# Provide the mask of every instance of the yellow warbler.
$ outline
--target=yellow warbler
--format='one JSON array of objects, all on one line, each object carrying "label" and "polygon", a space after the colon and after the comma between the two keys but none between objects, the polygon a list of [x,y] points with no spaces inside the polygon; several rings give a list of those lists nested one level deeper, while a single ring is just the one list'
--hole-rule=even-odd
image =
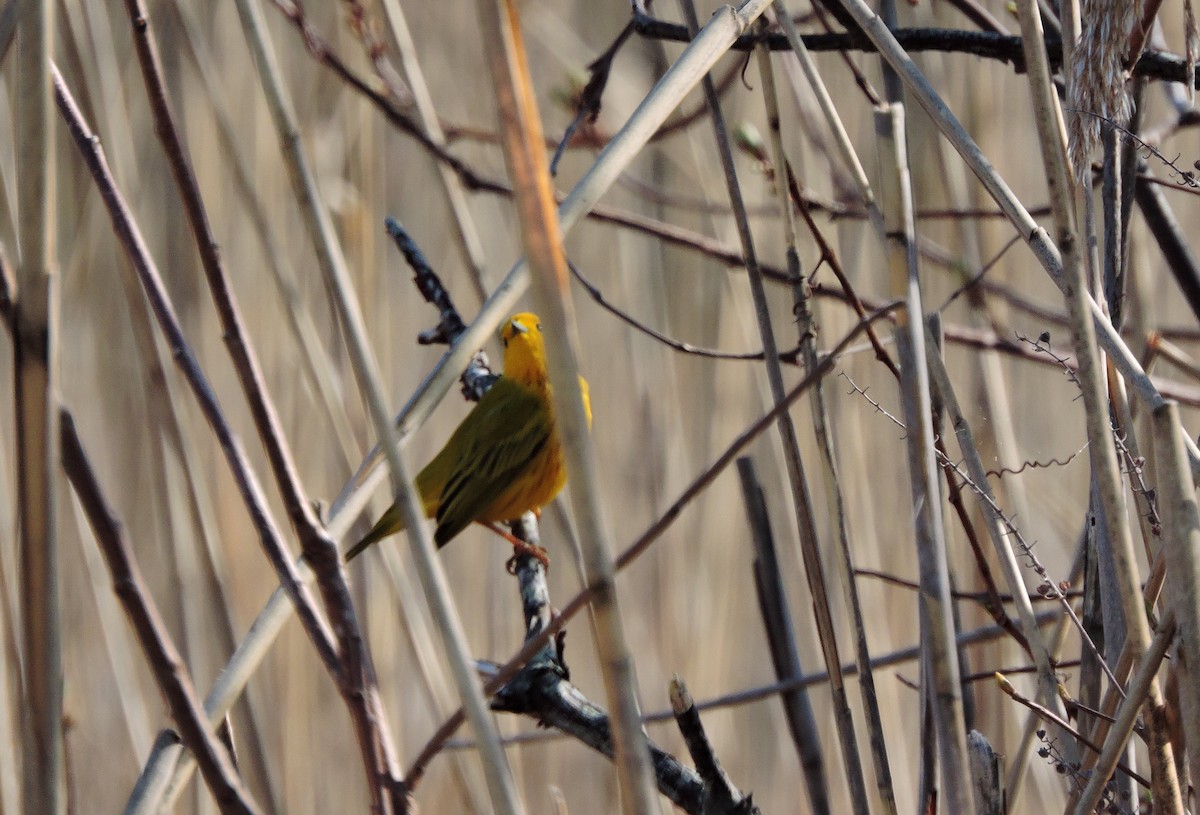
[{"label": "yellow warbler", "polygon": [[[426,515],[437,519],[435,539],[439,549],[475,520],[488,525],[517,518],[527,511],[536,510],[556,496],[565,484],[567,474],[560,437],[556,428],[541,325],[535,314],[516,314],[502,327],[501,338],[505,350],[504,371],[457,428],[443,448],[414,479]],[[393,503],[365,537],[349,549],[345,558],[349,561],[378,540],[405,529],[398,507]],[[591,416],[587,382],[580,378],[589,424]]]}]

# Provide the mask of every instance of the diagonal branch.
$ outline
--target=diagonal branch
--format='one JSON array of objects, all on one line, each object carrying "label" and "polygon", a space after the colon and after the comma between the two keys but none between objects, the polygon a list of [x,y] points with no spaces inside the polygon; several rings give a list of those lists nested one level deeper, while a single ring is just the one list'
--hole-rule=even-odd
[{"label": "diagonal branch", "polygon": [[159,686],[165,697],[184,743],[196,757],[200,770],[222,813],[238,815],[255,815],[260,811],[243,785],[229,753],[212,730],[183,660],[174,644],[145,583],[121,524],[103,495],[69,412],[63,411],[60,416],[63,467],[92,526],[109,568],[115,593],[124,607]]}]

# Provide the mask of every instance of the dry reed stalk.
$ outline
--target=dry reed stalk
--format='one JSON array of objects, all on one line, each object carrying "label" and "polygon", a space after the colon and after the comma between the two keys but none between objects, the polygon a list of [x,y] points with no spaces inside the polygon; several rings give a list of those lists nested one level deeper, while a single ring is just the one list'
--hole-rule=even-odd
[{"label": "dry reed stalk", "polygon": [[[806,578],[812,596],[815,621],[826,666],[832,677],[834,717],[852,806],[857,814],[870,812],[865,781],[845,685],[840,675],[841,664],[827,586],[823,570],[812,497],[800,456],[798,436],[790,414],[782,413],[776,423],[785,463]],[[746,268],[758,331],[763,347],[765,370],[772,398],[776,403],[782,400],[785,392],[777,344],[770,316],[763,279],[739,181],[723,112],[711,77],[706,75],[702,82]],[[679,0],[692,37],[697,36],[699,25],[693,0]]]},{"label": "dry reed stalk", "polygon": [[[863,614],[855,581],[847,514],[833,447],[833,433],[829,418],[823,382],[817,382],[810,399],[828,515],[836,531],[838,579],[853,619],[855,656],[879,799],[886,813],[896,813],[896,801],[867,641]],[[799,282],[793,284],[794,312],[797,318],[804,369],[811,371],[817,363],[817,325],[811,309],[811,290],[801,271],[790,183],[794,177],[784,150],[777,93],[769,51],[762,45],[756,50],[768,122],[772,161],[775,168],[774,185],[783,219],[789,275]],[[805,67],[805,75],[817,95],[844,160],[860,184],[860,193],[871,211],[877,214],[861,165],[812,60],[801,44],[796,53]],[[776,0],[775,10],[794,48],[799,41],[795,34],[795,28],[780,2]],[[829,262],[845,288],[849,283],[840,272],[836,257],[830,257]],[[818,243],[823,240],[809,221]],[[877,347],[877,355],[884,353],[882,347]],[[797,202],[803,212],[803,202]],[[826,247],[827,256],[833,253]]]},{"label": "dry reed stalk", "polygon": [[[145,371],[141,384],[153,427],[158,431],[155,437],[156,455],[149,457],[155,483],[168,485],[185,497],[187,519],[174,519],[166,508],[168,530],[162,539],[173,542],[167,552],[177,560],[189,554],[183,544],[187,537],[184,526],[190,526],[193,538],[203,543],[199,561],[206,588],[200,593],[206,598],[220,598],[220,602],[205,603],[217,618],[216,634],[219,654],[231,653],[237,644],[226,584],[227,573],[218,539],[217,523],[207,481],[201,474],[196,449],[186,441],[180,417],[185,415],[177,377],[171,372],[166,347],[156,340],[144,297],[136,287],[123,286],[133,338]],[[133,141],[127,127],[133,119],[115,82],[107,79],[111,71],[100,70],[98,85],[103,109],[110,114],[110,148],[114,150],[118,165],[124,160],[124,176],[136,186],[140,177],[128,152]],[[247,704],[249,726],[242,729],[241,738],[247,743],[242,754],[253,776],[261,778],[268,791],[268,811],[278,811],[277,796],[263,762],[264,750],[261,735],[261,711],[254,695]],[[179,583],[186,590],[175,593],[186,620],[197,604],[189,600],[187,581]],[[177,468],[182,470],[182,484],[178,484]],[[130,703],[134,700],[123,695],[123,702]],[[113,47],[107,42],[97,50]],[[75,14],[67,14],[67,20],[74,20]],[[76,37],[84,37],[83,32],[76,30]]]},{"label": "dry reed stalk", "polygon": [[[89,132],[60,77],[55,76],[61,111],[110,212],[117,235],[169,341],[180,366],[218,440],[244,500],[256,525],[265,550],[289,595],[300,607],[300,616],[323,662],[334,677],[340,676],[341,667],[328,626],[317,610],[305,586],[306,580],[292,563],[282,544],[281,536],[265,506],[261,488],[209,385],[184,337],[173,308],[145,246],[138,228],[113,182],[98,141]],[[148,805],[144,800],[131,804],[135,807]],[[137,285],[132,279],[126,285]]]},{"label": "dry reed stalk", "polygon": [[515,190],[522,241],[531,271],[534,303],[547,327],[546,352],[556,418],[570,479],[568,486],[579,529],[586,585],[592,590],[592,620],[609,709],[622,812],[649,815],[655,808],[654,780],[640,714],[633,660],[617,598],[611,549],[600,503],[600,488],[579,379],[575,317],[546,155],[540,117],[533,92],[517,7],[511,0],[479,0],[477,8],[484,35],[484,45],[499,108],[500,126],[506,161]]},{"label": "dry reed stalk", "polygon": [[[1007,764],[1009,768],[1004,785],[1006,795],[1010,801],[1017,801],[1029,767],[1029,756],[1039,729],[1040,718],[1032,711],[1025,722],[1017,748],[1009,752]],[[1060,614],[1049,636],[1044,637],[1051,658],[1057,665],[1067,638],[1067,633],[1074,628],[1075,615]],[[1087,542],[1085,534],[1079,534],[1067,582],[1068,585],[1075,585],[1082,574],[1084,552]]]},{"label": "dry reed stalk", "polygon": [[348,470],[360,456],[359,446],[349,422],[337,376],[310,310],[302,297],[295,270],[287,264],[285,248],[274,235],[268,223],[268,209],[244,155],[228,100],[221,90],[217,62],[202,37],[196,11],[187,3],[173,4],[183,30],[187,53],[201,80],[214,117],[221,148],[247,212],[254,236],[261,244],[262,254],[285,309],[288,327],[292,333],[301,363],[301,369],[308,384],[319,396],[326,418],[333,430]]},{"label": "dry reed stalk", "polygon": [[47,0],[23,0],[17,4],[16,109],[15,123],[16,181],[20,204],[17,216],[17,234],[20,243],[16,277],[14,351],[14,401],[16,438],[18,543],[23,672],[22,739],[22,786],[24,811],[33,815],[56,815],[64,808],[65,774],[63,751],[63,669],[60,585],[60,547],[55,515],[58,502],[57,472],[59,459],[58,376],[59,359],[58,282],[54,269],[52,208],[56,199],[50,63],[54,31],[53,4]]},{"label": "dry reed stalk", "polygon": [[[1090,297],[1079,230],[1074,188],[1061,138],[1062,120],[1040,36],[1041,17],[1032,0],[1022,0],[1018,6],[1043,162],[1046,173],[1064,277],[1064,290],[1078,365],[1077,378],[1083,396],[1090,459],[1111,552],[1112,563],[1132,657],[1138,660],[1149,645],[1151,637],[1142,595],[1126,507],[1122,493],[1122,481],[1110,424],[1105,371],[1096,341],[1096,326],[1089,308]],[[1173,762],[1163,760],[1163,752],[1150,752],[1156,804],[1169,813],[1183,810]],[[1112,769],[1102,765],[1078,803],[1092,809],[1102,788],[1094,782]],[[1151,707],[1161,707],[1162,695],[1151,675],[1148,686]]]},{"label": "dry reed stalk", "polygon": [[1169,612],[1159,623],[1158,629],[1142,653],[1130,678],[1125,698],[1118,707],[1107,738],[1091,772],[1088,782],[1070,811],[1075,815],[1087,815],[1095,811],[1109,777],[1115,769],[1144,705],[1151,705],[1147,724],[1151,740],[1150,759],[1154,774],[1152,778],[1155,806],[1155,811],[1183,812],[1176,787],[1175,800],[1159,798],[1160,792],[1168,792],[1157,778],[1160,764],[1172,762],[1169,745],[1160,740],[1163,729],[1161,718],[1161,697],[1156,703],[1151,696],[1158,670],[1176,631],[1176,621],[1173,613]]},{"label": "dry reed stalk", "polygon": [[1188,768],[1192,779],[1200,779],[1200,700],[1195,692],[1197,672],[1200,668],[1200,583],[1200,512],[1197,508],[1195,487],[1176,429],[1180,421],[1178,405],[1169,402],[1153,414],[1154,440],[1158,455],[1157,496],[1164,520],[1163,546],[1169,578],[1167,585],[1167,603],[1178,624],[1178,657],[1173,664],[1180,675],[1180,687],[1188,690],[1179,694],[1180,712],[1187,749]]},{"label": "dry reed stalk", "polygon": [[981,501],[987,529],[1009,592],[1015,604],[1021,627],[1037,667],[1037,680],[1040,699],[1060,716],[1065,717],[1066,713],[1057,692],[1058,681],[1054,660],[1037,624],[1033,607],[1026,590],[1017,553],[1013,548],[1008,519],[1000,513],[988,481],[987,472],[970,427],[961,409],[948,372],[940,355],[928,343],[927,358],[932,380],[956,437],[975,489],[982,490]]},{"label": "dry reed stalk", "polygon": [[895,337],[901,363],[901,389],[907,433],[906,448],[921,586],[920,616],[926,675],[932,684],[921,689],[933,711],[942,794],[949,811],[966,812],[971,805],[966,736],[950,589],[946,545],[930,416],[932,411],[921,292],[916,262],[916,247],[911,184],[902,105],[892,104],[876,109],[876,131],[880,164],[880,202],[888,238],[887,254],[891,294],[904,299],[906,310],[898,316]]},{"label": "dry reed stalk", "polygon": [[803,74],[816,98],[846,170],[853,179],[862,204],[867,208],[870,217],[877,230],[881,230],[882,220],[875,203],[869,180],[830,94],[819,72],[814,58],[805,45],[788,11],[784,0],[773,0],[773,9],[777,20],[800,65]]}]

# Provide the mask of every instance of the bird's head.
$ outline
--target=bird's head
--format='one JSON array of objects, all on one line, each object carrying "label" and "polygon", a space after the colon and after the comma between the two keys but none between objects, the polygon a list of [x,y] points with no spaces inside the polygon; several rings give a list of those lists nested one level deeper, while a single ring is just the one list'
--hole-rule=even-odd
[{"label": "bird's head", "polygon": [[545,350],[541,323],[537,315],[530,313],[521,313],[513,316],[503,325],[500,335],[505,352],[504,363],[504,375],[526,384],[544,384],[547,378]]}]

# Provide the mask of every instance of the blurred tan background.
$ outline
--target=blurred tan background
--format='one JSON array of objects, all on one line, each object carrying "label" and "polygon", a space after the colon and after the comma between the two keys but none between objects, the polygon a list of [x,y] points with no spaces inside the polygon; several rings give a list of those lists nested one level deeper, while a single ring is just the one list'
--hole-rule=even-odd
[{"label": "blurred tan background", "polygon": [[[172,95],[221,249],[308,493],[328,505],[374,440],[282,163],[253,63],[233,5],[158,1],[149,4]],[[228,654],[218,610],[226,602],[238,640],[276,585],[211,434],[179,381],[187,443],[212,541],[219,551],[226,600],[212,596],[199,567],[203,536],[189,516],[181,458],[168,451],[147,397],[156,384],[132,340],[132,311],[120,281],[124,259],[90,179],[59,129],[57,223],[62,290],[62,394],[197,684],[206,691]],[[436,319],[381,227],[388,214],[408,227],[470,320],[480,304],[455,238],[441,182],[429,155],[313,59],[296,31],[269,2],[264,9],[322,192],[333,214],[394,408],[402,405],[441,354],[414,341]],[[583,370],[591,383],[596,443],[611,541],[620,550],[634,540],[770,401],[762,365],[682,355],[628,328],[575,289]],[[678,672],[698,701],[775,681],[752,584],[752,551],[736,476],[731,467],[618,582],[645,711],[668,709],[667,683]],[[58,10],[57,62],[102,142],[201,360],[265,483],[267,468],[232,372],[183,214],[151,124],[122,3],[64,0]],[[120,811],[167,711],[114,597],[89,531],[66,484],[61,511],[68,763],[76,812]],[[294,814],[366,811],[367,791],[345,708],[299,627],[291,623],[250,686],[267,778],[241,764],[260,803]],[[678,340],[737,352],[760,349],[744,270],[609,224],[586,221],[567,240],[568,255],[611,302]],[[902,433],[838,377],[827,384],[857,566],[917,579]],[[401,602],[377,552],[350,567],[402,763],[406,765],[457,701],[419,593]],[[923,54],[917,61],[1028,207],[1047,201],[1024,79],[1008,66],[963,55]],[[709,122],[701,121],[647,148],[603,202],[693,230],[737,251],[737,240]],[[495,111],[472,2],[403,3],[419,60],[444,126],[494,133]],[[547,135],[558,136],[573,115],[560,100],[628,20],[626,3],[528,1],[521,14]],[[777,698],[706,712],[704,719],[729,776],[768,813],[807,812],[798,762]],[[474,528],[441,552],[475,655],[503,661],[519,647],[524,632],[505,544]],[[990,468],[1070,456],[1083,446],[1082,405],[1062,371],[1005,357],[998,360],[1018,448],[988,449]],[[607,813],[616,810],[616,777],[606,759],[560,738],[512,746],[508,752],[529,812]],[[1026,510],[1016,520],[1055,579],[1066,579],[1086,503],[1088,462],[1082,454],[1066,466],[1027,470],[999,482],[1002,501],[1017,484]],[[822,669],[777,436],[769,431],[751,448],[768,500],[806,671]],[[901,811],[915,805],[918,749],[918,665],[910,662],[880,670],[876,677]],[[991,205],[919,110],[909,106],[909,139],[918,209]],[[820,196],[839,198],[807,91],[787,78],[776,55],[787,149],[804,185]],[[597,128],[614,133],[681,48],[633,37],[617,58]],[[1136,215],[1131,261],[1137,285],[1135,326],[1196,327]],[[422,812],[487,812],[487,796],[472,752],[438,756],[415,795]],[[912,591],[859,578],[873,655],[917,644],[917,614]],[[918,229],[971,275],[1012,237],[1011,226],[996,220],[921,220]],[[888,297],[878,245],[865,221],[817,217],[862,297]],[[515,213],[508,199],[469,192],[466,199],[486,249],[485,285],[498,283],[520,253]],[[0,557],[6,616],[16,613],[12,400],[0,399]],[[870,107],[835,54],[817,60],[872,179],[876,162]],[[1015,751],[1025,714],[986,681],[972,685],[974,724],[1002,752]],[[1062,311],[1060,296],[1020,243],[988,275],[1049,309]],[[309,22],[359,74],[376,81],[341,4],[309,3]],[[981,439],[993,417],[980,392],[980,352],[951,344],[947,353],[961,400]],[[557,603],[574,596],[580,583],[556,512],[546,512],[541,535],[554,561],[549,585]],[[566,655],[574,682],[597,703],[604,699],[587,620],[569,625]],[[404,452],[411,466],[424,464],[468,409],[453,391]],[[901,413],[895,383],[868,351],[846,355],[841,367],[887,409]],[[722,96],[727,117],[766,130],[754,61]],[[812,689],[835,812],[847,806],[828,692]],[[1053,811],[1064,799],[1057,773],[1037,758],[1014,811]],[[505,177],[500,149],[483,138],[457,138],[450,149],[484,176]],[[289,308],[311,320],[321,353],[310,365],[336,398],[332,419],[289,324]],[[0,238],[13,247],[13,154],[0,147]],[[978,591],[974,565],[957,522],[946,515],[957,588]],[[845,305],[819,297],[820,344],[827,349],[855,322]],[[969,26],[940,1],[902,6],[904,25]],[[973,648],[968,672],[1024,665],[1020,650],[1009,643]],[[961,283],[963,273],[925,262],[926,307],[934,309]],[[1053,327],[990,296],[995,324],[1033,337]],[[763,262],[783,266],[782,228],[772,214],[753,220]],[[752,160],[739,155],[739,175],[749,204],[775,206],[771,187]],[[790,289],[769,285],[780,346],[795,345]],[[568,151],[556,185],[564,191],[591,165],[593,149]],[[1167,193],[1185,230],[1195,233],[1197,210],[1191,195]],[[194,780],[177,811],[216,811],[204,787]],[[12,76],[6,67],[0,89],[0,133],[12,130]],[[1188,165],[1200,152],[1192,130],[1162,148]],[[651,725],[651,738],[678,756],[685,752],[674,725]],[[807,401],[793,411],[806,455],[815,456]],[[829,520],[821,516],[822,545],[841,620]],[[12,391],[9,339],[0,340],[0,391]],[[971,324],[975,318],[962,297],[943,314],[950,324]],[[1170,116],[1158,87],[1146,93],[1150,122]],[[0,782],[0,811],[17,812],[15,778]],[[536,732],[531,721],[500,716],[505,735]],[[963,629],[987,625],[987,614],[963,602]],[[882,91],[875,56],[851,57]],[[862,711],[852,682],[852,705],[869,774]],[[810,271],[818,253],[802,227],[801,260]],[[270,250],[250,215],[256,206],[266,213]],[[249,172],[249,187],[238,186],[231,149]],[[271,266],[295,284],[289,307]],[[1001,2],[988,0],[989,10],[1017,30]],[[1051,341],[1066,354],[1069,336],[1059,327]],[[17,711],[9,675],[9,735]],[[381,3],[365,5],[384,31]],[[656,13],[677,20],[678,8],[662,3]],[[656,201],[634,182],[660,189],[665,201]],[[1180,19],[1177,4],[1166,4],[1164,22]],[[843,660],[852,661],[851,639],[842,636]],[[816,282],[837,289],[827,268]],[[388,503],[381,489],[370,514]],[[225,118],[235,142],[221,140]]]}]

